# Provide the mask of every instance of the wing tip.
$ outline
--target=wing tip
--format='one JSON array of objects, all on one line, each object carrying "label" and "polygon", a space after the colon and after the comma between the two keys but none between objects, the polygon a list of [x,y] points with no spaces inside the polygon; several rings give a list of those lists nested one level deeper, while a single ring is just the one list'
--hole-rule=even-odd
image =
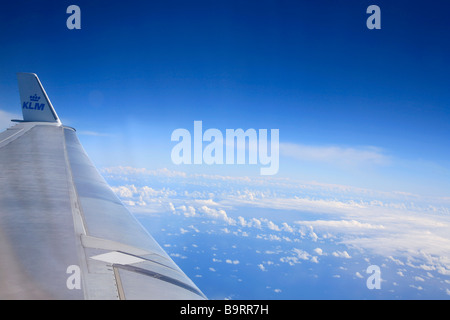
[{"label": "wing tip", "polygon": [[38,77],[36,73],[26,72],[18,72],[15,74],[19,77],[24,76],[32,76],[37,79],[38,79]]},{"label": "wing tip", "polygon": [[[52,122],[62,124],[45,90],[36,73],[24,72],[17,72],[17,76],[19,87],[19,91],[21,100],[23,117],[25,122]],[[48,111],[44,111],[45,103],[31,103],[29,100],[34,98],[33,92],[37,102],[40,97],[35,93],[38,93],[43,96],[48,107]]]}]

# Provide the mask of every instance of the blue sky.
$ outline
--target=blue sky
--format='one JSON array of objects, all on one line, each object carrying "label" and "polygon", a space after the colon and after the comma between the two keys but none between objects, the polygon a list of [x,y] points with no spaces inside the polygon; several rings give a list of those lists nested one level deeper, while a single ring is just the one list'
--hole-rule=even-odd
[{"label": "blue sky", "polygon": [[81,30],[68,30],[66,25],[68,1],[18,1],[3,4],[0,13],[0,87],[2,98],[0,109],[5,112],[20,114],[15,73],[21,71],[38,73],[63,123],[78,128],[83,144],[97,166],[130,165],[149,168],[174,168],[194,172],[223,173],[237,175],[257,175],[260,169],[253,166],[173,166],[170,157],[172,131],[179,127],[193,130],[193,120],[202,120],[204,127],[222,130],[229,128],[279,129],[281,148],[279,176],[292,176],[305,180],[372,188],[388,191],[398,190],[444,196],[450,193],[450,167],[448,142],[450,136],[449,81],[450,23],[445,14],[450,7],[442,1],[376,1],[381,9],[381,30],[368,30],[366,25],[368,1],[137,1],[113,3],[106,1],[76,1],[81,10]]}]

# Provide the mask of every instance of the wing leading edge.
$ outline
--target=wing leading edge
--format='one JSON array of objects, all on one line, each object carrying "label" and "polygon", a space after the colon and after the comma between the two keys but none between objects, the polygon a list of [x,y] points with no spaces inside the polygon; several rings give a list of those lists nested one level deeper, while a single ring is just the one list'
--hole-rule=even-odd
[{"label": "wing leading edge", "polygon": [[[25,85],[20,91],[21,97],[42,97],[45,105],[38,111],[49,112],[43,116],[37,114],[32,116],[24,110],[24,120],[0,134],[0,299],[207,299],[203,294],[122,204],[92,163],[78,140],[75,130],[62,125],[36,74],[20,74],[19,79],[19,88],[27,79],[35,83]],[[22,108],[31,106],[22,102]]]}]

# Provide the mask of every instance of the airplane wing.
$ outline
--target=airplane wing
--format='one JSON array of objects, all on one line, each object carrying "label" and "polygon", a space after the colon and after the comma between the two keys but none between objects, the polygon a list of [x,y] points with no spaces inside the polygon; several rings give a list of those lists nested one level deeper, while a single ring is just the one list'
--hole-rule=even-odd
[{"label": "airplane wing", "polygon": [[204,295],[122,204],[92,163],[78,140],[75,129],[62,125],[38,77],[30,73],[19,73],[18,78],[23,120],[0,134],[0,299],[207,299]]}]

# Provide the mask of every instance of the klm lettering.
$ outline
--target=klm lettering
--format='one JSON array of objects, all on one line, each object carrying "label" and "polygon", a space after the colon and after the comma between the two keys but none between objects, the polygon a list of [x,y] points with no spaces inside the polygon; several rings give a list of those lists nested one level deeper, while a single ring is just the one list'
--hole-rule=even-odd
[{"label": "klm lettering", "polygon": [[23,109],[30,109],[41,110],[41,112],[44,108],[45,104],[35,103],[34,106],[32,102],[24,102],[23,105]]},{"label": "klm lettering", "polygon": [[[31,109],[43,111],[45,105],[44,103],[42,104],[39,103],[40,98],[37,94],[33,94],[35,95],[30,96],[30,102],[24,102],[23,105],[23,109]],[[33,105],[34,102],[34,107]]]}]

